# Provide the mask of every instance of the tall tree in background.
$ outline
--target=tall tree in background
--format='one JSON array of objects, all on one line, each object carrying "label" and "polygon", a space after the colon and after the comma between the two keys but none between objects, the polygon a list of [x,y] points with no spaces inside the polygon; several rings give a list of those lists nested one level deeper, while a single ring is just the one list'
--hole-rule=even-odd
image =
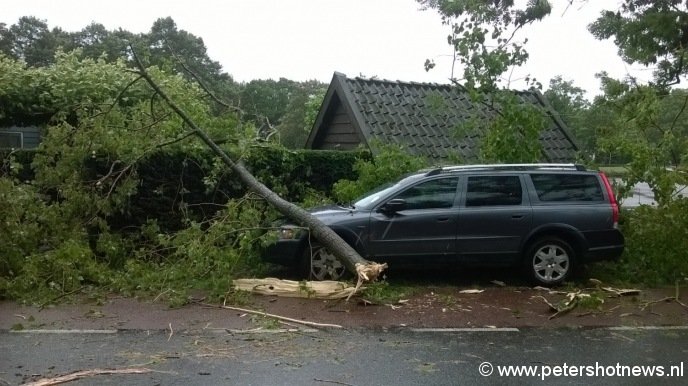
[{"label": "tall tree in background", "polygon": [[[282,78],[278,80],[254,80],[244,84],[237,84],[218,62],[209,57],[203,39],[179,28],[171,17],[161,18],[155,21],[148,33],[136,34],[122,29],[108,30],[101,24],[94,22],[75,32],[65,32],[58,28],[50,30],[46,22],[33,17],[22,17],[17,23],[9,27],[0,23],[0,52],[11,58],[22,60],[32,67],[40,67],[54,64],[55,55],[60,47],[65,53],[77,49],[79,58],[103,59],[110,64],[122,59],[130,66],[134,65],[128,51],[128,45],[132,44],[147,61],[167,71],[182,74],[185,78],[202,82],[217,99],[229,102],[227,106],[216,105],[215,111],[229,108],[241,112],[244,120],[253,122],[268,135],[272,132],[281,143],[292,148],[302,148],[312,121],[309,125],[306,118],[313,98],[317,99],[325,85],[317,81],[297,82]],[[36,119],[21,119],[25,123],[36,123]],[[40,121],[42,115],[33,117]]]},{"label": "tall tree in background", "polygon": [[218,97],[228,101],[236,102],[237,90],[232,78],[228,73],[224,72],[221,64],[208,56],[206,47],[202,39],[184,30],[179,29],[171,17],[157,19],[151,28],[150,32],[141,36],[137,49],[144,48],[142,52],[150,61],[151,65],[156,65],[162,68],[168,68],[187,77],[192,76],[197,77]]},{"label": "tall tree in background", "polygon": [[31,16],[24,16],[13,26],[0,25],[0,50],[10,58],[22,60],[32,67],[46,66],[54,63],[55,54],[59,49],[68,52],[78,48],[82,58],[98,59],[103,58],[109,63],[124,59],[132,68],[134,64],[127,52],[130,43],[153,65],[180,74],[190,79],[198,77],[211,91],[223,100],[236,101],[238,96],[237,86],[230,75],[223,71],[222,66],[208,56],[206,48],[202,39],[184,30],[179,29],[174,21],[169,17],[156,20],[148,33],[136,34],[121,29],[110,31],[100,24],[93,23],[76,32],[66,32],[58,28],[50,30],[46,22]]},{"label": "tall tree in background", "polygon": [[63,46],[69,43],[69,35],[60,29],[55,27],[51,32],[46,22],[31,16],[26,16],[19,19],[18,23],[6,28],[4,25],[0,26],[0,48],[4,54],[12,58],[23,60],[30,66],[35,67],[45,66],[54,63],[54,54],[58,47]]},{"label": "tall tree in background", "polygon": [[327,85],[321,82],[315,81],[299,82],[292,93],[284,114],[281,118],[277,127],[279,138],[279,142],[287,148],[296,149],[304,148],[308,136],[314,124],[325,95],[327,89]]},{"label": "tall tree in background", "polygon": [[107,30],[102,24],[92,23],[79,31],[71,33],[71,43],[63,48],[67,52],[77,48],[81,49],[82,57],[87,58],[95,59],[103,57],[108,63],[112,63],[118,60],[127,58],[127,43],[136,40],[136,35],[128,31],[120,29],[112,31]]},{"label": "tall tree in background", "polygon": [[577,119],[576,115],[581,111],[589,107],[590,103],[585,97],[585,90],[574,85],[573,81],[564,80],[560,74],[550,80],[548,89],[543,93],[552,107],[557,111],[563,120],[568,124],[572,123]]},{"label": "tall tree in background", "polygon": [[239,97],[240,105],[246,119],[255,123],[264,135],[272,138],[286,147],[294,149],[303,148],[325,93],[327,86],[321,82],[315,81],[297,82],[283,78],[276,81],[271,79],[263,80],[254,80],[242,85]]},{"label": "tall tree in background", "polygon": [[596,134],[594,129],[588,124],[586,113],[590,107],[590,103],[585,97],[585,90],[574,85],[573,81],[566,80],[560,75],[551,79],[548,88],[543,94],[553,108],[564,122],[573,132],[581,149],[586,155],[590,155],[594,154]]},{"label": "tall tree in background", "polygon": [[[234,103],[237,99],[237,86],[230,75],[224,72],[220,63],[211,59],[208,55],[203,39],[179,28],[171,17],[157,19],[148,33],[139,36],[131,43],[136,49],[151,65],[155,65],[167,71],[178,73],[189,79],[193,79],[199,81],[207,87],[208,91],[219,99]],[[230,106],[217,106],[227,108]]]},{"label": "tall tree in background", "polygon": [[297,83],[281,77],[278,81],[270,79],[264,80],[253,80],[243,85],[240,95],[240,101],[241,107],[247,118],[256,122],[260,125],[266,125],[272,126],[276,125],[284,114],[291,98],[297,87]]}]

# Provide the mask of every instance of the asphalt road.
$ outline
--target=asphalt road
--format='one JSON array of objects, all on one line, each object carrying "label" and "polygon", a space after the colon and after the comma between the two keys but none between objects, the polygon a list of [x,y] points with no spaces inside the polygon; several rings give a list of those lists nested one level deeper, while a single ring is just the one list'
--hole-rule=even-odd
[{"label": "asphalt road", "polygon": [[[644,182],[640,182],[634,186],[629,197],[624,198],[622,201],[622,207],[627,208],[634,208],[643,205],[655,205],[657,204],[654,198],[654,194],[648,184]],[[684,196],[688,195],[688,187],[677,184],[675,194],[677,195]]]},{"label": "asphalt road", "polygon": [[[70,384],[80,385],[438,385],[483,384],[518,385],[527,384],[688,385],[688,328],[651,329],[529,329],[498,331],[482,331],[340,330],[329,330],[271,333],[229,333],[223,329],[198,335],[155,330],[97,331],[90,333],[68,333],[0,332],[0,384],[19,384],[78,371],[100,368],[146,368],[152,371],[144,374],[102,375],[81,379]],[[501,366],[525,366],[533,366],[534,376],[500,376]],[[668,374],[672,365],[679,376],[632,376],[632,371],[649,371],[638,366],[651,366],[652,372],[660,369]],[[617,377],[614,371],[627,371],[627,376]],[[487,377],[481,372],[493,372]]]}]

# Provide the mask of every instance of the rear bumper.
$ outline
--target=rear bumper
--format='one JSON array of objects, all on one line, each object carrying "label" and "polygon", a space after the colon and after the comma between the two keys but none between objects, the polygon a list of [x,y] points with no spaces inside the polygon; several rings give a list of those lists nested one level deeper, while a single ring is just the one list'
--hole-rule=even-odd
[{"label": "rear bumper", "polygon": [[614,260],[619,258],[623,252],[624,248],[624,238],[621,232],[617,228],[600,232],[590,232],[585,235],[588,241],[589,245],[588,249],[584,255],[583,258],[585,262],[591,262],[605,260]]},{"label": "rear bumper", "polygon": [[624,244],[620,245],[616,245],[591,249],[588,250],[584,256],[584,260],[587,262],[601,261],[606,260],[615,260],[619,258],[623,252],[624,248]]}]

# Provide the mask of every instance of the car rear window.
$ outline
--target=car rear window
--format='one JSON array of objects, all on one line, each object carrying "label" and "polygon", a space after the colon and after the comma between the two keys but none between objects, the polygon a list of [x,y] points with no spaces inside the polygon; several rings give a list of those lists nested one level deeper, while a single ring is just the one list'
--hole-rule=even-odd
[{"label": "car rear window", "polygon": [[540,201],[548,202],[559,201],[603,201],[604,197],[597,177],[593,175],[575,174],[531,174],[531,178]]}]

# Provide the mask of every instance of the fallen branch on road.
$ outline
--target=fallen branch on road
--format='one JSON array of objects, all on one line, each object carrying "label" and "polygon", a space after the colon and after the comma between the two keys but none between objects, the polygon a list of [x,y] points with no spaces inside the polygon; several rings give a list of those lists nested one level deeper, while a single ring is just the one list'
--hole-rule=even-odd
[{"label": "fallen branch on road", "polygon": [[[586,288],[577,290],[573,292],[554,291],[543,287],[534,287],[533,290],[547,290],[550,295],[565,295],[564,299],[555,304],[552,303],[543,296],[533,296],[533,298],[538,298],[544,301],[554,313],[548,318],[551,320],[572,310],[582,304],[589,307],[591,303],[594,304],[601,304],[605,302],[601,293],[609,293],[609,297],[614,297],[635,296],[640,294],[642,290],[634,289],[619,289],[609,286],[605,287],[601,281],[596,279],[589,279],[590,283],[594,284],[596,288]],[[673,296],[672,298],[662,299],[656,302],[660,302],[669,299],[674,300]],[[678,288],[676,298],[678,300]]]},{"label": "fallen branch on road", "polygon": [[641,291],[637,289],[618,289],[610,287],[602,287],[601,289],[607,292],[609,292],[617,296],[617,297],[626,296],[631,296],[638,295],[642,292]]},{"label": "fallen branch on road", "polygon": [[203,303],[198,303],[207,307],[219,308],[232,310],[261,316],[268,317],[280,320],[304,325],[312,327],[320,327],[339,328],[343,328],[341,325],[312,322],[300,320],[268,313],[263,312],[254,310],[242,308],[223,305],[219,306]]},{"label": "fallen branch on road", "polygon": [[333,380],[322,379],[314,378],[314,381],[318,382],[331,383],[348,386],[353,386],[355,385],[339,381]]},{"label": "fallen branch on road", "polygon": [[549,319],[553,319],[574,309],[578,304],[580,298],[585,297],[589,297],[589,294],[585,294],[578,292],[572,292],[567,294],[566,299],[556,304],[550,303],[545,297],[541,296],[535,296],[538,298],[542,299],[555,313],[550,316]]},{"label": "fallen branch on road", "polygon": [[675,292],[674,296],[671,296],[663,298],[658,300],[646,302],[640,309],[644,311],[648,306],[659,303],[664,302],[670,302],[672,301],[677,303],[681,306],[687,309],[688,309],[688,305],[687,305],[680,300],[680,289],[679,284],[680,283],[676,282],[675,287]]}]

